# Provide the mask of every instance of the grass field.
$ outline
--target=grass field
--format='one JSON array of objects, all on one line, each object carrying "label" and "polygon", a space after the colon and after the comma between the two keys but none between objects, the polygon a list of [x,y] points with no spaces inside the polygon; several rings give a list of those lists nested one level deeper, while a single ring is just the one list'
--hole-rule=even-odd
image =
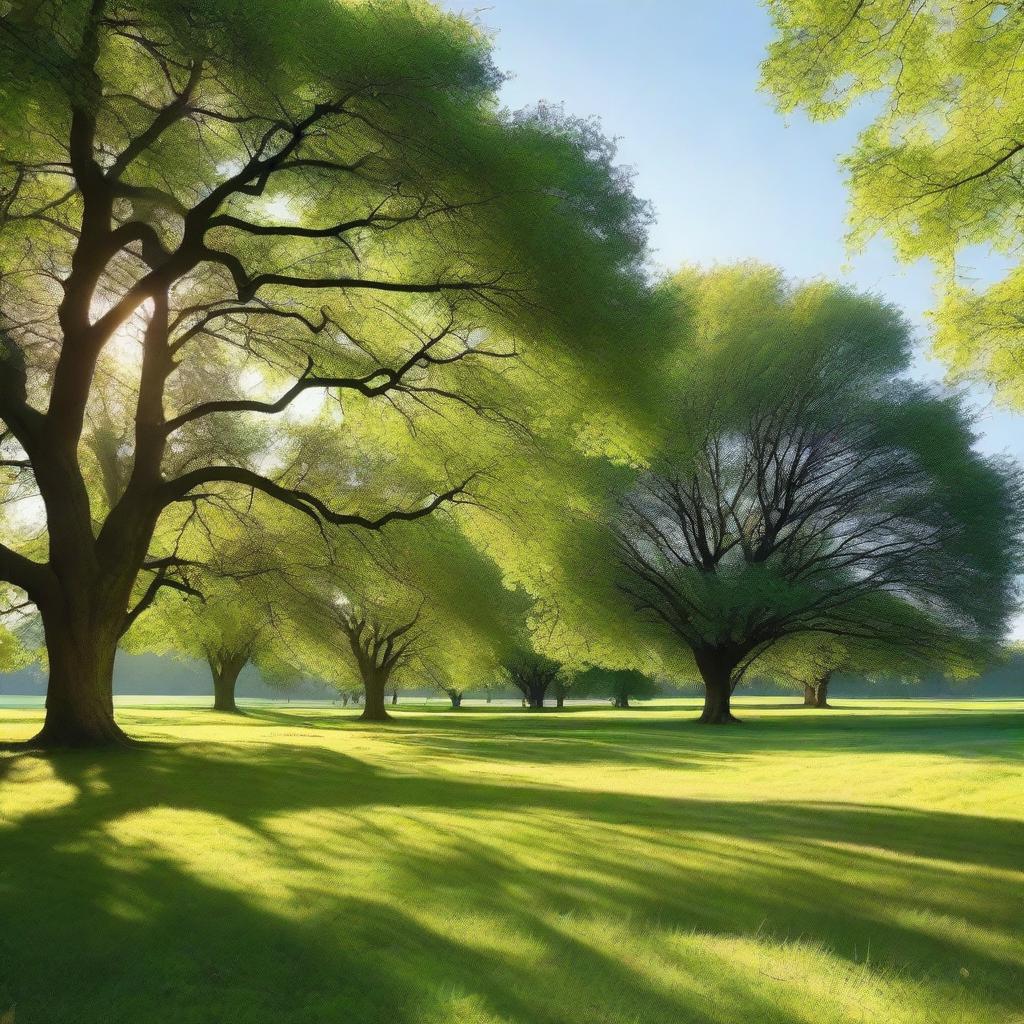
[{"label": "grass field", "polygon": [[[634,711],[405,710],[390,728],[365,728],[343,711],[267,705],[238,720],[183,706],[128,707],[120,717],[133,735],[161,744],[113,754],[0,755],[0,1012],[15,1002],[17,1024],[270,1024],[508,1024],[867,1023],[878,1024],[1010,1024],[1024,1020],[1024,703],[850,702],[831,712],[804,711],[767,699],[739,701],[744,725],[717,729],[692,725],[693,705],[660,703]],[[0,709],[0,736],[28,736],[40,717],[36,710]]]}]

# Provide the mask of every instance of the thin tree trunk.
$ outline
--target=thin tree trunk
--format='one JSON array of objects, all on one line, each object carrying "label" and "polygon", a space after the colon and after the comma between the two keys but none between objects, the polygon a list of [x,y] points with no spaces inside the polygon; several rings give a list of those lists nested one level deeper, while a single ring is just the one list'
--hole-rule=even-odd
[{"label": "thin tree trunk", "polygon": [[804,695],[803,705],[806,707],[813,707],[817,706],[816,687],[813,685],[805,683],[803,687]]},{"label": "thin tree trunk", "polygon": [[565,697],[563,693],[559,693],[556,697],[556,708],[564,708],[565,702]]},{"label": "thin tree trunk", "polygon": [[391,698],[391,705],[398,705],[398,693],[397,689],[392,691]]}]

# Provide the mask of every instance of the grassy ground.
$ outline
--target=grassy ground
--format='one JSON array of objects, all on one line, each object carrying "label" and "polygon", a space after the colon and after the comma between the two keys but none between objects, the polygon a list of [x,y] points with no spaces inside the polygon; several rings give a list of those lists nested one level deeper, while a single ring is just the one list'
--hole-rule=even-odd
[{"label": "grassy ground", "polygon": [[[744,725],[721,729],[694,726],[692,706],[662,704],[633,712],[405,711],[390,729],[363,728],[349,711],[266,706],[239,720],[185,707],[126,707],[121,719],[134,735],[163,744],[117,754],[0,755],[0,1003],[17,1002],[17,1024],[270,1024],[499,1024],[783,1024],[1008,1024],[1024,1020],[1024,703],[849,702],[832,712],[803,711],[767,700],[740,702]],[[39,718],[36,710],[0,709],[0,737],[28,736]]]}]

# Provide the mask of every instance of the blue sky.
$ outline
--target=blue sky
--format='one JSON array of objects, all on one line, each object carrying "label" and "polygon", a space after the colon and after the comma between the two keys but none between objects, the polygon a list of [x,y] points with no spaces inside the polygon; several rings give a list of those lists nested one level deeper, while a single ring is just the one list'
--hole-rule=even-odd
[{"label": "blue sky", "polygon": [[[895,263],[885,242],[877,242],[862,256],[850,257],[844,245],[846,197],[837,161],[872,114],[867,106],[838,123],[812,124],[800,115],[784,121],[757,88],[759,65],[772,32],[765,10],[754,0],[493,0],[483,6],[448,0],[447,7],[471,15],[495,33],[498,64],[514,76],[504,87],[504,98],[512,108],[543,100],[562,103],[570,114],[599,116],[607,134],[618,139],[620,160],[636,169],[636,191],[653,202],[658,220],[651,236],[658,264],[669,268],[685,262],[709,263],[751,258],[775,264],[797,279],[826,275],[882,295],[900,305],[920,328],[922,351],[918,373],[941,378],[942,367],[927,360],[927,324],[922,314],[932,304],[932,271],[927,262],[908,267]],[[1024,418],[994,408],[982,389],[975,389],[984,451],[1011,453],[1024,462]],[[998,273],[997,261],[979,255],[972,269],[982,281]]]}]

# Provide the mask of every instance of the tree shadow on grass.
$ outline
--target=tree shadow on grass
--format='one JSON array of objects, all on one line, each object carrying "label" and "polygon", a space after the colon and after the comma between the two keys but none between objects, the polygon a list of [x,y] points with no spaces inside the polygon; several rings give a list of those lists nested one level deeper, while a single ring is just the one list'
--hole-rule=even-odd
[{"label": "tree shadow on grass", "polygon": [[[1024,716],[980,709],[962,713],[914,711],[911,715],[874,714],[853,716],[845,714],[775,716],[748,719],[739,727],[706,726],[694,721],[656,714],[611,716],[580,713],[570,715],[487,715],[467,721],[459,715],[404,713],[394,718],[395,735],[415,745],[418,752],[486,761],[514,761],[526,764],[571,764],[628,763],[672,768],[720,765],[726,757],[730,763],[775,752],[811,751],[889,754],[926,752],[961,753],[969,748],[975,757],[997,748],[1000,761],[1024,761]],[[374,728],[356,719],[259,707],[249,714],[254,724],[324,730]]]},{"label": "tree shadow on grass", "polygon": [[[36,771],[53,772],[61,798],[0,827],[0,975],[26,1022],[274,1022],[499,1020],[520,1023],[811,1021],[815,1010],[780,1009],[750,981],[723,969],[713,992],[659,982],[628,964],[623,950],[587,935],[594,921],[627,922],[640,934],[700,933],[820,942],[847,960],[870,959],[917,979],[952,978],[967,963],[989,1001],[1012,1013],[1020,984],[1019,907],[1024,904],[1024,829],[1019,822],[960,814],[841,804],[754,804],[615,794],[393,773],[325,748],[284,745],[250,748],[213,743],[125,751],[0,758],[0,786],[19,786]],[[980,941],[980,933],[1009,936],[1009,943]],[[195,828],[195,838],[160,833]],[[217,861],[223,847],[235,860]]]}]

